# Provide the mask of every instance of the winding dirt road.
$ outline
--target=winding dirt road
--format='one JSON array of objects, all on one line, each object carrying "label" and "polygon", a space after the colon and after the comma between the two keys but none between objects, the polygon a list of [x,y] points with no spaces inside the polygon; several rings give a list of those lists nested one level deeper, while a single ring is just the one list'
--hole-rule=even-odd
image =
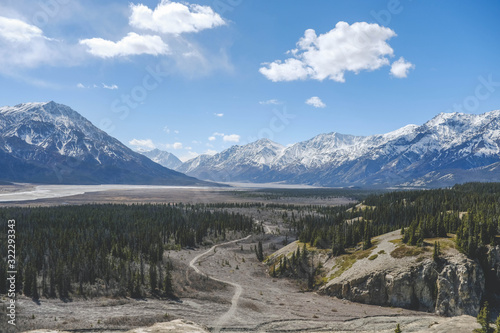
[{"label": "winding dirt road", "polygon": [[214,332],[218,333],[221,329],[228,321],[232,317],[233,317],[236,311],[238,306],[238,302],[243,290],[240,284],[229,281],[222,280],[211,276],[203,272],[195,265],[197,261],[206,255],[214,251],[218,247],[238,242],[243,241],[251,237],[251,235],[247,235],[249,236],[243,238],[215,245],[208,250],[200,254],[190,261],[189,266],[195,270],[199,274],[203,275],[212,280],[216,281],[233,286],[235,289],[235,293],[232,298],[231,302],[231,306],[229,310],[216,321]]}]

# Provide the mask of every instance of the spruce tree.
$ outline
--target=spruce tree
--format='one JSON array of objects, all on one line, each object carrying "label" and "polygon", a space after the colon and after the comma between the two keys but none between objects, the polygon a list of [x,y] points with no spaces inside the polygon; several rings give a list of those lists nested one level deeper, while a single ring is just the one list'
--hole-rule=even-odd
[{"label": "spruce tree", "polygon": [[395,330],[395,333],[402,333],[402,331],[400,327],[400,324],[398,323]]}]

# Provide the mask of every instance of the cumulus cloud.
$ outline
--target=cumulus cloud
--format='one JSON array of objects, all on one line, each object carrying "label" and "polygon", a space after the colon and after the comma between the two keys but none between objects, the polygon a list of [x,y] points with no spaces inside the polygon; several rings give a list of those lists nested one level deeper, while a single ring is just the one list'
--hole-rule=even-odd
[{"label": "cumulus cloud", "polygon": [[152,150],[156,148],[155,144],[153,143],[151,139],[146,139],[142,140],[138,139],[134,139],[130,141],[129,140],[129,144],[137,149],[143,149]]},{"label": "cumulus cloud", "polygon": [[226,142],[234,142],[236,143],[240,141],[240,135],[234,134],[230,134],[232,135],[224,135],[223,137],[223,141]]},{"label": "cumulus cloud", "polygon": [[164,43],[162,39],[158,36],[148,35],[142,35],[132,32],[117,42],[110,41],[100,38],[96,38],[80,40],[80,44],[87,46],[89,53],[95,56],[103,58],[109,58],[119,56],[125,56],[145,54],[154,55],[162,55],[169,54],[169,50],[168,45]]},{"label": "cumulus cloud", "polygon": [[221,26],[227,24],[219,14],[215,13],[211,7],[194,4],[187,4],[166,0],[162,0],[154,10],[153,10],[142,4],[130,4],[132,13],[129,19],[129,24],[133,27],[165,34],[178,34],[196,32]]},{"label": "cumulus cloud", "polygon": [[83,89],[86,88],[82,83],[78,83],[77,86],[77,88]]},{"label": "cumulus cloud", "polygon": [[345,22],[338,22],[335,28],[324,34],[317,35],[313,29],[306,30],[304,36],[297,43],[297,48],[287,52],[291,57],[283,61],[279,60],[266,64],[258,70],[271,81],[288,81],[312,79],[321,81],[327,79],[345,83],[344,73],[349,72],[358,73],[365,70],[375,70],[390,63],[388,58],[395,53],[387,41],[397,35],[392,29],[375,24],[371,24],[364,22],[357,22],[350,25]]},{"label": "cumulus cloud", "polygon": [[325,108],[326,106],[326,104],[322,102],[322,101],[319,97],[315,96],[310,98],[305,102],[305,103],[312,106],[316,108]]},{"label": "cumulus cloud", "polygon": [[216,139],[216,137],[215,136],[211,136],[207,139],[210,141],[215,141]]},{"label": "cumulus cloud", "polygon": [[403,57],[400,57],[397,61],[393,62],[392,66],[390,71],[391,75],[397,78],[405,78],[407,77],[410,70],[415,68],[415,65],[410,62],[406,61]]},{"label": "cumulus cloud", "polygon": [[225,115],[222,113],[215,113],[213,114],[217,117],[222,117]]}]

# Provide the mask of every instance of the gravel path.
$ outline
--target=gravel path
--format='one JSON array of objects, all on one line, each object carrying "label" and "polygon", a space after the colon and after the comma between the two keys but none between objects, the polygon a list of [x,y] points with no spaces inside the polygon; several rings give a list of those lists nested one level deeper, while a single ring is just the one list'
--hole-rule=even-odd
[{"label": "gravel path", "polygon": [[216,323],[214,332],[220,332],[221,329],[234,315],[238,306],[238,302],[243,290],[240,284],[235,283],[230,281],[227,281],[213,277],[208,276],[208,274],[204,273],[195,265],[198,260],[208,254],[213,252],[217,248],[226,245],[231,244],[249,239],[251,235],[243,238],[220,244],[214,246],[205,252],[204,252],[193,258],[189,264],[190,267],[194,269],[198,273],[204,275],[209,278],[215,281],[224,283],[233,286],[235,289],[235,293],[231,301],[231,307],[225,314],[220,317]]}]

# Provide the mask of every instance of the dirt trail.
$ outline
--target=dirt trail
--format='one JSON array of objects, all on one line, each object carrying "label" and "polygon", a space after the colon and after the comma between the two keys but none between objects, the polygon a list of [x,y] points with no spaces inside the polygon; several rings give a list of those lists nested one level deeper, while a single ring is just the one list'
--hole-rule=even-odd
[{"label": "dirt trail", "polygon": [[220,332],[222,327],[235,313],[238,306],[238,302],[243,290],[240,284],[229,281],[222,280],[214,277],[210,277],[208,274],[204,273],[195,265],[197,261],[206,255],[214,251],[218,247],[246,240],[252,236],[248,235],[248,236],[243,238],[220,244],[214,246],[208,250],[192,259],[189,265],[199,274],[205,275],[207,278],[233,286],[235,289],[235,293],[231,301],[231,306],[229,310],[225,314],[220,317],[216,323],[214,332]]}]

